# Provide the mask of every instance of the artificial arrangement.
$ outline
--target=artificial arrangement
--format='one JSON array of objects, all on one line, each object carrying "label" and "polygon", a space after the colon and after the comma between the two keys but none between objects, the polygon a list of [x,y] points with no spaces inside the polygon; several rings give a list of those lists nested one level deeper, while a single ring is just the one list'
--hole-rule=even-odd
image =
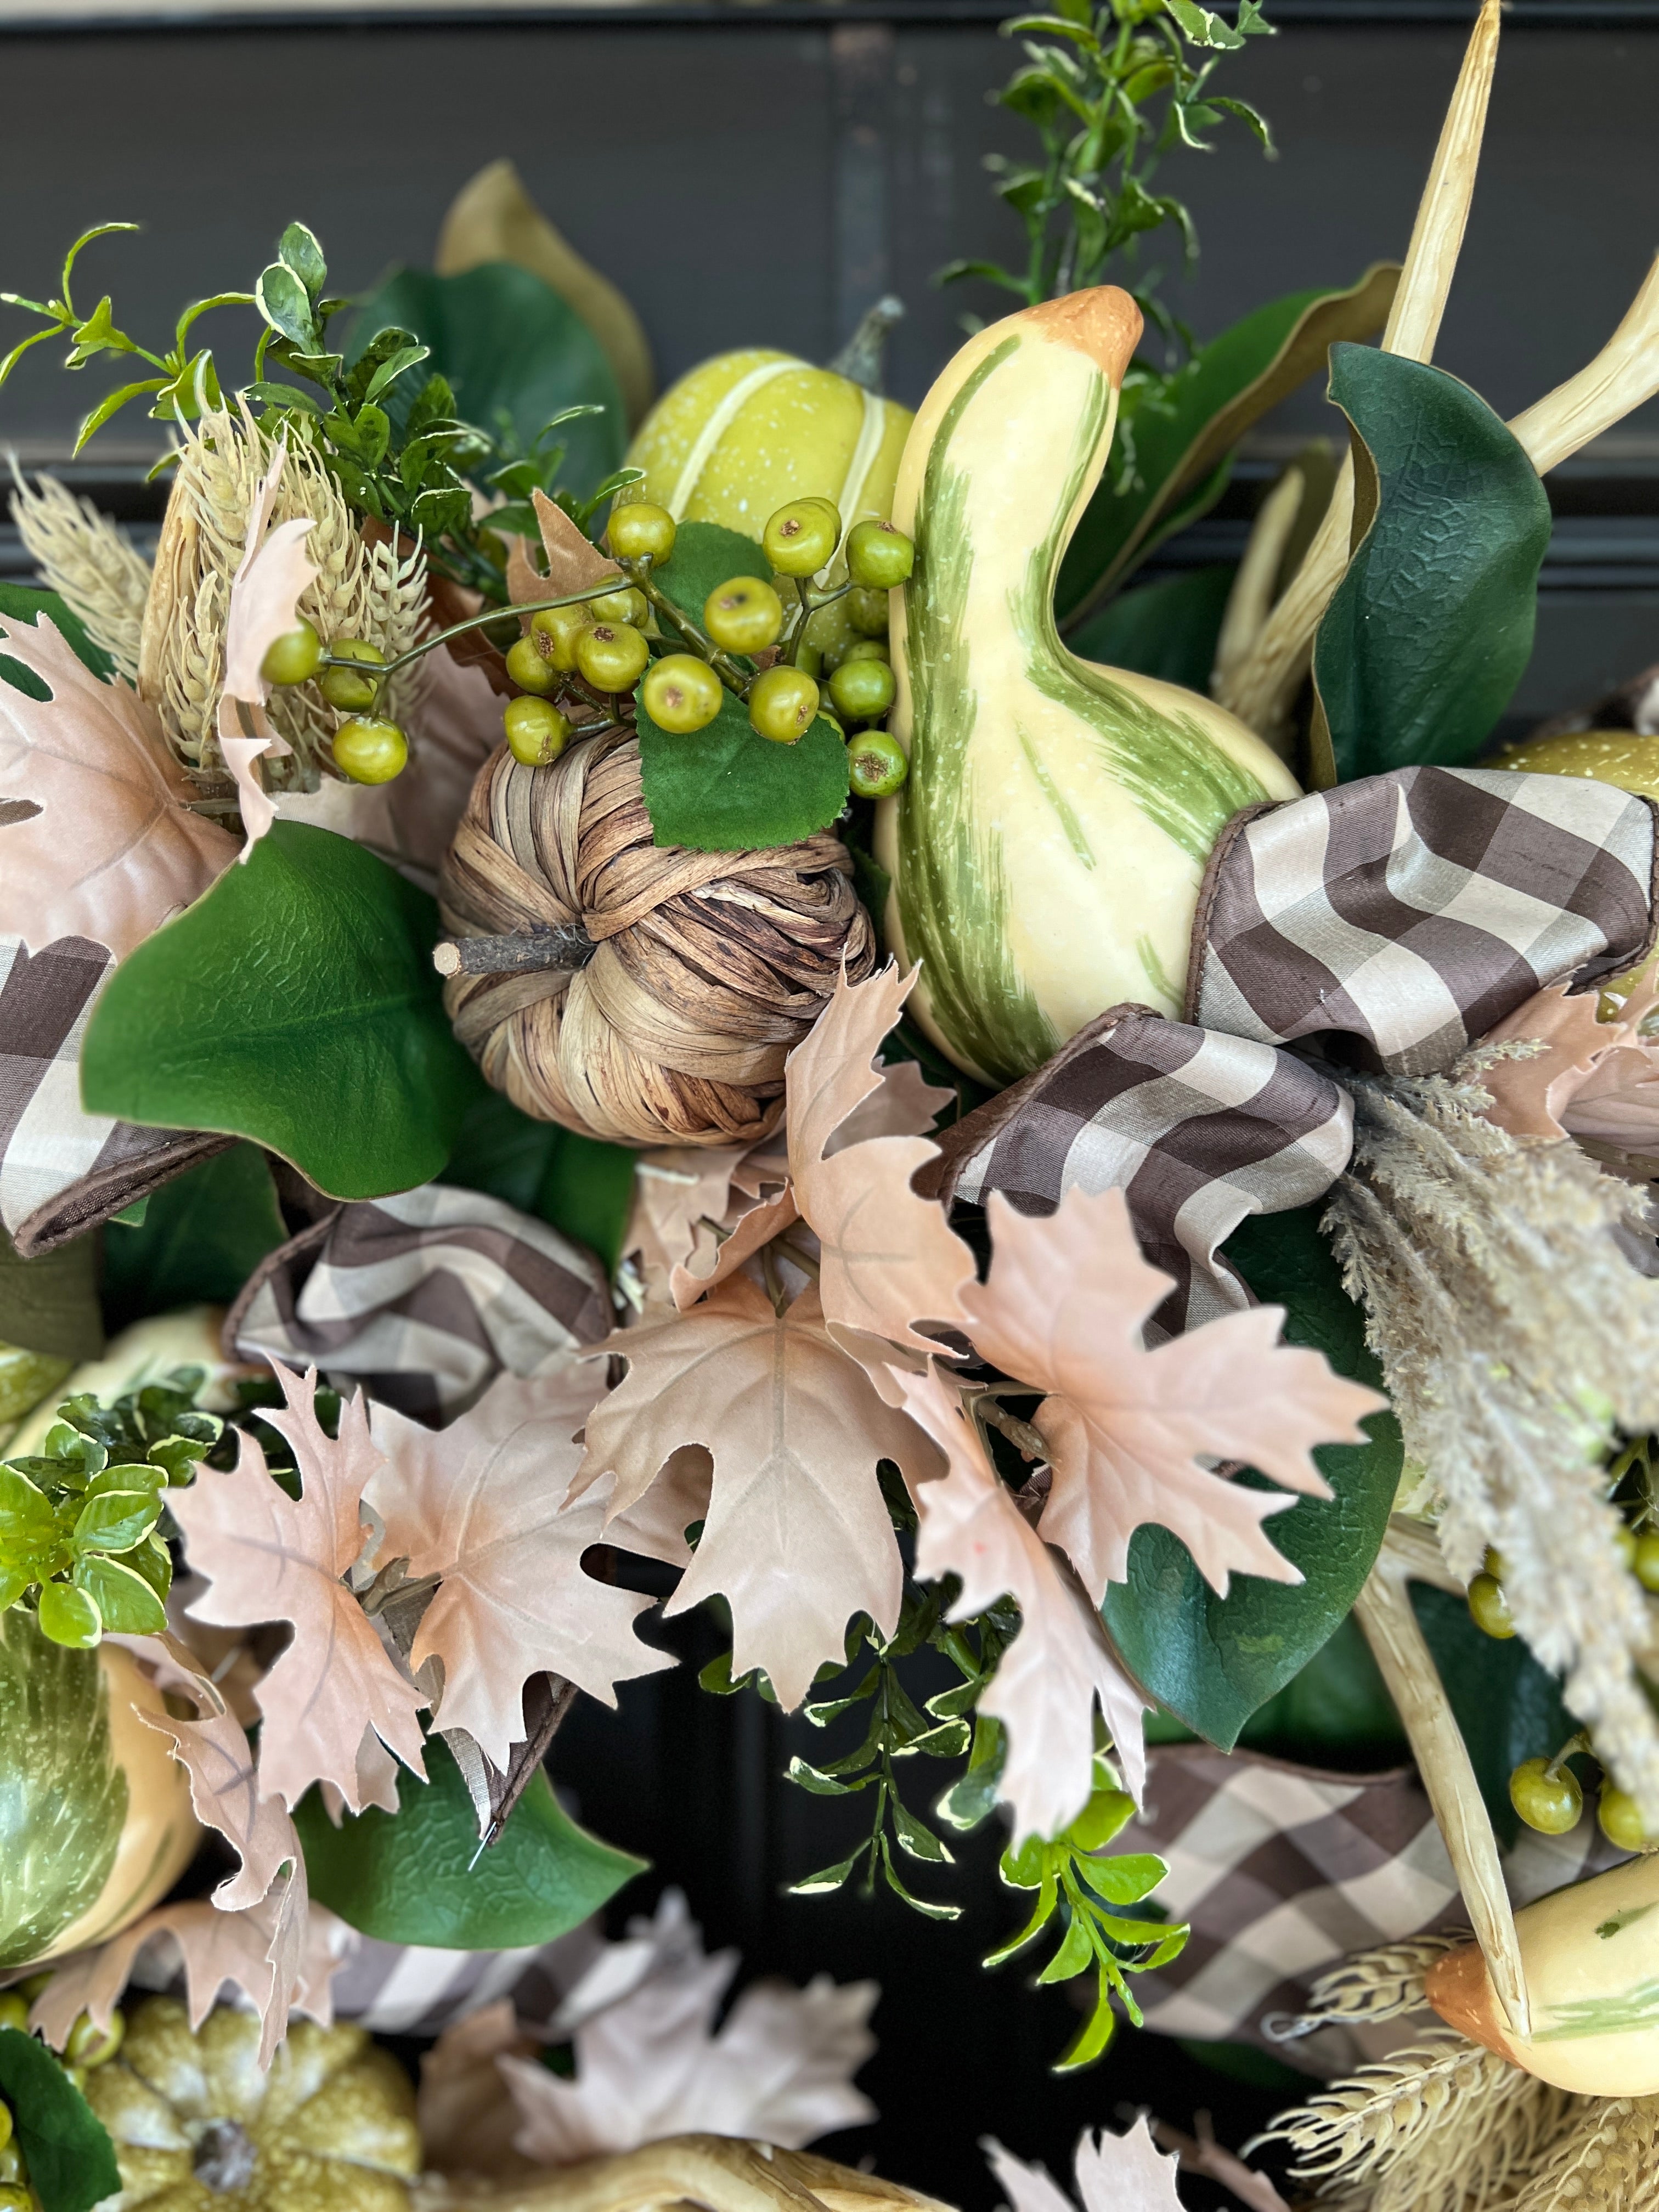
[{"label": "artificial arrangement", "polygon": [[[1267,305],[1201,348],[1168,316],[1135,240],[1188,224],[1152,166],[1249,108],[1214,88],[1226,52],[1270,26],[1177,0],[1060,0],[1004,98],[1040,135],[1042,163],[999,173],[1030,244],[1024,271],[963,264],[1024,303],[972,331],[914,414],[879,394],[882,301],[829,369],[757,347],[706,362],[657,400],[637,319],[495,166],[456,202],[432,274],[401,271],[365,303],[333,298],[319,241],[295,222],[252,289],[195,303],[157,352],[88,300],[82,237],[29,337],[146,368],[89,411],[81,441],[130,405],[167,426],[170,491],[154,562],[50,477],[18,483],[12,508],[44,586],[0,592],[0,2207],[561,2208],[928,2205],[805,2147],[860,2119],[872,1985],[753,1986],[715,2027],[736,1959],[708,1958],[676,1893],[610,1946],[595,1920],[643,1863],[576,1824],[553,1790],[564,1716],[676,1661],[647,1625],[705,1607],[729,1638],[702,1686],[803,1712],[825,1746],[788,1778],[836,1812],[836,1858],[795,1883],[804,1898],[858,1884],[950,1921],[953,1838],[1001,1820],[1011,1928],[993,1955],[1080,1993],[1066,2069],[1100,2062],[1121,2015],[1171,2033],[1271,2040],[1340,2082],[1279,2122],[1297,2187],[1377,2211],[1649,2203],[1659,2119],[1659,1638],[1656,734],[1640,684],[1622,730],[1558,732],[1476,767],[1529,653],[1550,469],[1659,389],[1659,276],[1585,371],[1509,424],[1431,359],[1468,209],[1499,35],[1497,0],[1481,8],[1403,265]],[[1352,428],[1346,460],[1312,448],[1270,490],[1236,575],[1126,588],[1149,549],[1217,499],[1243,432],[1316,372]],[[1207,2136],[1138,2125],[1079,2147],[1085,2212],[1174,2207],[1181,2164],[1269,2209],[1277,2185]],[[1387,1800],[1363,1881],[1302,1850],[1261,1948],[1216,1902],[1249,1852]],[[1362,1782],[1322,1762],[1346,1693],[1414,1764]],[[1055,2183],[991,2145],[1014,2212],[1061,2212]],[[198,341],[208,313],[255,330],[246,381]],[[1258,1759],[1294,1739],[1314,1755],[1263,1797]],[[419,2094],[376,2033],[428,2037]]]}]

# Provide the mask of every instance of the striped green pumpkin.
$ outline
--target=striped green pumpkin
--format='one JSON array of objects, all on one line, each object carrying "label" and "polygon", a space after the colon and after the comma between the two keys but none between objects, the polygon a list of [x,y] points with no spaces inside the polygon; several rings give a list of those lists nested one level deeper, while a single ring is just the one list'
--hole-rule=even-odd
[{"label": "striped green pumpkin", "polygon": [[1054,580],[1071,533],[1104,470],[1122,377],[1140,332],[1140,317],[1127,293],[1105,286],[1016,313],[980,331],[957,353],[927,396],[908,439],[898,473],[892,520],[917,541],[916,575],[894,599],[890,643],[898,691],[890,726],[911,754],[908,784],[878,810],[877,854],[893,881],[885,927],[892,948],[923,968],[910,1007],[952,1061],[983,1081],[1003,1085],[1034,1070],[1089,1020],[1119,1002],[1180,1013],[1197,894],[1206,858],[1228,817],[1255,801],[1297,796],[1295,779],[1258,737],[1210,700],[1157,679],[1082,662],[1060,644],[1052,612]]}]

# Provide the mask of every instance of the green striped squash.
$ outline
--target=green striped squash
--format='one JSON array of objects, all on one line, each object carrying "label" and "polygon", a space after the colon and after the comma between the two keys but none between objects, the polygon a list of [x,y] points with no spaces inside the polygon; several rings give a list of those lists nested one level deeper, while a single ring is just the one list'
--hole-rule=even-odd
[{"label": "green striped squash", "polygon": [[173,1759],[169,1741],[138,1717],[164,1710],[162,1696],[127,1654],[106,1644],[94,1650],[70,1650],[45,1638],[31,1613],[15,1607],[0,1616],[0,1968],[21,1967],[102,1942],[162,1899],[191,1859],[200,1839],[185,1771]]},{"label": "green striped squash", "polygon": [[878,809],[877,854],[893,883],[885,925],[892,949],[923,966],[910,1008],[951,1060],[982,1081],[1003,1085],[1034,1070],[1092,1018],[1124,1001],[1180,1014],[1198,891],[1207,856],[1228,817],[1254,802],[1298,795],[1290,771],[1255,733],[1208,699],[1158,679],[1087,664],[1065,650],[1053,619],[1054,584],[1070,537],[1105,467],[1121,380],[1141,329],[1139,310],[1118,288],[1102,287],[1018,313],[980,331],[958,352],[927,395],[905,445],[891,519],[917,541],[916,574],[893,598],[891,648],[898,692],[890,726],[911,755],[908,784]]}]

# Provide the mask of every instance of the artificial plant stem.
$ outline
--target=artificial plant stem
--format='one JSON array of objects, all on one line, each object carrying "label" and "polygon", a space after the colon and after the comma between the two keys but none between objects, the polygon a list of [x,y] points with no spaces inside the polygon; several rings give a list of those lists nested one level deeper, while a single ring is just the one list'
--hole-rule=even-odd
[{"label": "artificial plant stem", "polygon": [[728,654],[718,648],[690,617],[687,616],[657,585],[643,564],[630,579],[659,614],[665,616],[681,635],[716,672],[725,684],[739,696],[744,696],[750,678]]},{"label": "artificial plant stem", "polygon": [[[616,590],[615,578],[589,586],[581,591],[533,603],[514,604],[488,609],[433,635],[390,662],[374,665],[373,672],[382,682],[429,652],[456,637],[512,616],[526,615],[583,603]],[[349,660],[345,664],[362,672],[366,664]]]}]

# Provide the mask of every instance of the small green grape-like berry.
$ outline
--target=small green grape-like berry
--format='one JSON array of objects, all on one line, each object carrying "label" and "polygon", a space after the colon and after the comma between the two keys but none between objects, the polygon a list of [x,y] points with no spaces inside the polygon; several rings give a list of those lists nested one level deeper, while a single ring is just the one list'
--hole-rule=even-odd
[{"label": "small green grape-like berry", "polygon": [[649,644],[641,631],[629,624],[603,623],[591,625],[575,641],[576,665],[579,672],[599,690],[614,694],[633,690],[650,659]]},{"label": "small green grape-like berry", "polygon": [[817,711],[820,695],[817,683],[798,668],[781,664],[759,673],[750,685],[747,701],[750,726],[762,737],[775,743],[794,743],[810,728]]},{"label": "small green grape-like berry", "polygon": [[646,675],[641,689],[641,699],[652,722],[672,734],[691,734],[708,726],[720,714],[724,688],[709,665],[691,653],[668,654],[656,662]]},{"label": "small green grape-like berry", "polygon": [[1634,1572],[1644,1589],[1651,1593],[1659,1594],[1659,1529],[1650,1528],[1644,1531],[1638,1539],[1633,1565]]},{"label": "small green grape-like berry", "polygon": [[578,641],[592,623],[586,605],[578,605],[541,610],[532,617],[532,629],[543,641],[541,649],[552,668],[564,673],[574,672],[577,665],[575,650]]},{"label": "small green grape-like berry", "polygon": [[1583,1811],[1583,1792],[1576,1778],[1565,1765],[1551,1774],[1549,1759],[1539,1756],[1519,1764],[1512,1772],[1509,1786],[1511,1803],[1522,1822],[1540,1833],[1565,1834],[1578,1825]]},{"label": "small green grape-like berry", "polygon": [[592,622],[628,624],[638,627],[643,625],[648,612],[648,604],[643,592],[631,586],[623,586],[586,602],[587,610]]},{"label": "small green grape-like berry", "polygon": [[505,657],[507,674],[521,690],[539,696],[552,692],[559,683],[559,672],[542,653],[534,637],[527,634],[519,638],[509,648]]},{"label": "small green grape-like berry", "polygon": [[102,1622],[98,1606],[89,1595],[70,1583],[49,1582],[41,1586],[38,1618],[41,1632],[52,1641],[70,1649],[93,1649],[101,1641]]},{"label": "small green grape-like berry", "polygon": [[867,520],[854,525],[847,540],[848,572],[853,583],[870,589],[888,590],[904,583],[914,571],[915,543],[889,521]]},{"label": "small green grape-like berry", "polygon": [[0,2212],[9,2212],[9,2203],[24,2207],[24,2212],[38,2212],[36,2203],[28,2190],[27,2168],[21,2149],[13,2135],[11,2115],[8,2109],[5,2138],[0,2144]]},{"label": "small green grape-like berry", "polygon": [[1502,1582],[1506,1577],[1506,1568],[1502,1555],[1495,1549],[1488,1547],[1484,1554],[1483,1565],[1485,1571]]},{"label": "small green grape-like berry", "polygon": [[24,2183],[0,2181],[0,2212],[40,2212],[40,2203],[32,2191]]},{"label": "small green grape-like berry", "polygon": [[613,508],[606,532],[606,540],[611,552],[621,560],[649,558],[657,567],[667,562],[673,550],[678,530],[672,516],[663,507],[649,502],[634,502]]},{"label": "small green grape-like berry", "polygon": [[812,576],[829,564],[840,542],[842,529],[839,513],[829,500],[811,495],[789,502],[772,514],[763,532],[763,547],[775,573],[796,578]]},{"label": "small green grape-like berry", "polygon": [[1638,1549],[1638,1540],[1634,1532],[1627,1526],[1621,1524],[1614,1533],[1614,1544],[1621,1565],[1627,1571],[1634,1569]]},{"label": "small green grape-like berry", "polygon": [[889,709],[895,697],[896,685],[892,668],[879,659],[848,658],[843,660],[829,679],[830,696],[836,710],[847,721],[875,721]]},{"label": "small green grape-like berry", "polygon": [[890,604],[888,592],[863,586],[854,586],[847,594],[846,604],[848,618],[854,629],[866,637],[885,639],[890,627]]},{"label": "small green grape-like berry", "polygon": [[779,596],[770,583],[755,577],[739,576],[729,579],[708,596],[703,611],[703,628],[716,646],[726,651],[752,655],[760,653],[777,641],[783,625],[783,610]]},{"label": "small green grape-like berry", "polygon": [[282,634],[268,647],[259,670],[264,682],[275,685],[291,685],[307,681],[317,672],[322,662],[324,647],[319,632],[307,618],[301,617],[293,629]]},{"label": "small green grape-like berry", "polygon": [[342,773],[356,783],[374,786],[388,783],[402,773],[409,761],[407,736],[398,724],[380,716],[353,715],[342,723],[332,741],[333,759]]},{"label": "small green grape-like berry", "polygon": [[81,2013],[72,2027],[63,2053],[66,2063],[91,2069],[107,2063],[118,2051],[125,2036],[125,2019],[118,2008],[113,2010],[106,2027],[95,2027],[88,2013]]},{"label": "small green grape-like berry", "polygon": [[[26,2029],[30,2003],[18,1991],[9,1989],[0,1994],[0,2028],[13,2027],[21,2030]],[[4,2133],[0,2131],[0,2142],[4,2140]]]},{"label": "small green grape-like berry", "polygon": [[849,784],[854,796],[871,799],[886,798],[902,787],[908,775],[908,759],[899,742],[882,729],[860,732],[848,744]]},{"label": "small green grape-like berry", "polygon": [[[318,685],[326,701],[337,710],[347,713],[362,713],[374,706],[379,693],[379,679],[348,667],[329,666],[323,669]],[[336,639],[329,647],[333,659],[354,661],[368,666],[384,665],[385,654],[378,646],[359,639]]]},{"label": "small green grape-like berry", "polygon": [[837,665],[844,662],[865,660],[877,660],[890,666],[890,651],[886,640],[867,637],[855,638],[842,653]]},{"label": "small green grape-like berry", "polygon": [[1600,1796],[1597,1818],[1603,1834],[1617,1847],[1632,1852],[1647,1850],[1650,1841],[1633,1797],[1610,1784],[1604,1784]]},{"label": "small green grape-like berry", "polygon": [[1501,1584],[1494,1576],[1485,1572],[1476,1576],[1468,1589],[1468,1609],[1477,1626],[1488,1636],[1501,1641],[1514,1637],[1516,1632]]},{"label": "small green grape-like berry", "polygon": [[[10,2108],[0,2101],[0,2151],[10,2144],[15,2130]],[[15,2021],[9,2018],[3,2024],[15,2027],[21,2032],[26,2032],[27,2007],[22,2008],[22,2018]]]},{"label": "small green grape-like berry", "polygon": [[532,696],[524,696],[507,702],[504,714],[505,737],[514,757],[526,767],[547,766],[559,757],[572,737],[573,725],[549,700]]}]

